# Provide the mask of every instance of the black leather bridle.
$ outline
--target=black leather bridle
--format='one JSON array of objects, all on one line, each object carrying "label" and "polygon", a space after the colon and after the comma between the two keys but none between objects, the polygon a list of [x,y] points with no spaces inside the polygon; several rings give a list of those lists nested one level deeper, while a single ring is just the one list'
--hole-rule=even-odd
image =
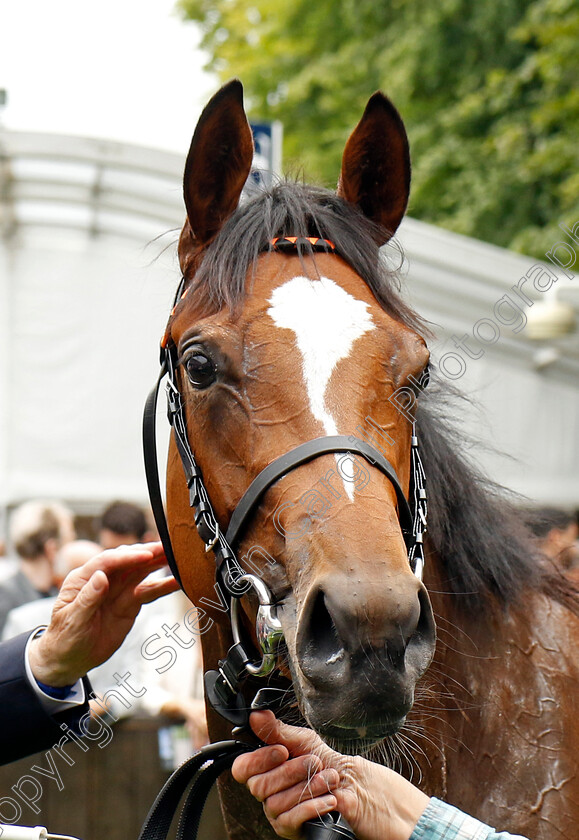
[{"label": "black leather bridle", "polygon": [[[215,513],[189,440],[183,401],[176,378],[177,352],[174,343],[168,342],[161,350],[161,369],[158,380],[146,402],[143,423],[143,439],[146,475],[153,514],[171,571],[182,586],[180,575],[175,559],[161,497],[157,460],[155,425],[157,397],[163,377],[167,377],[166,389],[169,421],[173,429],[174,440],[181,459],[196,527],[207,551],[213,551],[216,564],[216,579],[221,585],[227,600],[238,599],[253,586],[260,602],[262,627],[258,637],[262,655],[262,668],[255,666],[240,639],[238,628],[233,627],[235,643],[220,667],[206,683],[210,699],[218,711],[234,723],[239,723],[239,685],[248,674],[261,675],[269,672],[273,663],[271,640],[281,638],[281,628],[276,620],[273,600],[264,584],[243,569],[236,555],[235,546],[267,490],[282,477],[301,465],[325,454],[349,453],[361,456],[389,479],[396,493],[400,525],[407,549],[409,562],[414,573],[421,579],[424,562],[423,535],[426,529],[427,502],[424,470],[421,462],[415,428],[412,433],[411,448],[410,504],[402,489],[394,468],[381,451],[368,442],[357,437],[341,435],[321,437],[303,443],[272,461],[253,480],[239,501],[224,532]],[[277,251],[299,247],[299,240],[276,240],[273,244]],[[326,240],[308,241],[314,250],[333,250],[334,246]],[[176,295],[176,301],[180,301],[184,285],[183,280]]]},{"label": "black leather bridle", "polygon": [[[283,631],[277,617],[272,595],[259,577],[245,572],[236,556],[235,546],[267,490],[282,477],[299,466],[324,454],[355,453],[380,470],[393,485],[397,499],[399,520],[412,570],[421,579],[424,562],[423,535],[426,529],[427,502],[424,472],[420,457],[415,427],[412,432],[409,504],[404,494],[394,468],[380,450],[361,438],[341,435],[321,437],[303,443],[272,461],[252,481],[235,508],[224,534],[215,513],[189,440],[183,401],[176,378],[177,354],[175,345],[169,341],[161,350],[161,370],[157,381],[146,402],[143,421],[143,438],[145,466],[151,506],[168,563],[176,579],[181,583],[164,511],[158,472],[156,438],[156,405],[161,382],[166,375],[168,417],[183,467],[196,527],[207,551],[215,553],[216,579],[222,586],[229,601],[233,644],[217,669],[205,673],[205,688],[208,700],[216,711],[236,727],[232,732],[248,732],[249,711],[253,708],[273,708],[286,693],[271,687],[259,689],[249,709],[241,691],[241,684],[250,676],[265,676],[274,668],[278,643],[283,639]],[[138,840],[166,840],[173,816],[186,789],[191,782],[177,831],[177,840],[196,839],[202,809],[210,788],[223,770],[230,768],[236,756],[254,748],[243,742],[229,741],[208,745],[175,771],[153,804]],[[240,597],[251,587],[259,600],[256,622],[256,634],[262,661],[255,665],[242,639],[237,607]],[[338,811],[305,822],[303,829],[306,840],[355,840],[354,832]],[[335,251],[335,246],[327,240],[291,237],[273,240],[271,248],[281,251],[299,250],[305,244],[313,250]],[[175,297],[176,303],[181,299],[184,287],[183,279]]]}]

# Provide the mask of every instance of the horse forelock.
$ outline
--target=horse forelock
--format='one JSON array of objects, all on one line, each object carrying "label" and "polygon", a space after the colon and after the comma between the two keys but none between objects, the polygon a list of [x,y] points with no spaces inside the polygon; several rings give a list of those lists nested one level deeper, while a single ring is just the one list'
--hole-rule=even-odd
[{"label": "horse forelock", "polygon": [[[337,252],[370,288],[380,305],[391,317],[423,335],[429,335],[425,322],[400,298],[398,270],[403,258],[399,245],[389,243],[387,256],[378,248],[379,230],[358,208],[329,190],[288,181],[284,181],[241,202],[238,208],[226,221],[215,238],[201,250],[197,244],[187,221],[183,229],[179,246],[181,268],[193,299],[196,310],[205,315],[214,313],[226,307],[236,310],[242,305],[253,276],[258,258],[270,249],[273,238],[291,236],[325,238],[335,243]],[[316,256],[307,244],[302,256]]]}]

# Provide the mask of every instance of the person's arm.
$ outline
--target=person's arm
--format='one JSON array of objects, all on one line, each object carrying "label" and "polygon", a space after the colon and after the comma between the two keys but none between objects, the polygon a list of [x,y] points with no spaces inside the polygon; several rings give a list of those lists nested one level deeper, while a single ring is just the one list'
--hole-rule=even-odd
[{"label": "person's arm", "polygon": [[447,803],[433,797],[426,809],[421,816],[409,840],[449,840],[454,837],[458,840],[528,840],[520,835],[513,835],[506,832],[497,832],[489,826],[479,821]]},{"label": "person's arm", "polygon": [[59,723],[64,722],[74,728],[84,710],[84,706],[78,706],[66,714],[66,720],[58,714],[53,715],[44,708],[26,672],[25,652],[31,633],[25,633],[0,643],[0,707],[2,711],[0,718],[0,764],[5,764],[35,752],[49,748],[63,736]]},{"label": "person's arm", "polygon": [[53,687],[38,681],[33,674],[30,662],[30,652],[34,645],[35,639],[45,632],[46,626],[41,626],[29,635],[24,654],[26,673],[27,678],[44,710],[50,715],[54,715],[62,711],[68,710],[75,706],[85,706],[90,688],[88,681],[80,679],[71,685],[63,687]]},{"label": "person's arm", "polygon": [[[41,694],[75,685],[92,668],[106,660],[122,643],[142,605],[178,588],[173,576],[151,583],[143,581],[145,577],[165,564],[161,544],[155,543],[142,546],[123,547],[104,552],[67,576],[54,607],[50,623],[43,635],[30,641],[31,634],[27,633],[0,644],[0,763],[7,763],[50,746],[62,737],[61,723],[74,728],[81,716],[87,713],[88,705],[71,700],[65,710],[57,696],[57,704],[42,701],[38,693],[39,683]],[[84,680],[85,699],[91,686]]]},{"label": "person's arm", "polygon": [[303,822],[334,810],[340,811],[352,828],[358,840],[448,840],[459,837],[464,840],[526,840],[506,833],[496,834],[493,829],[439,800],[431,799],[394,771],[357,756],[344,756],[332,750],[311,730],[289,726],[278,721],[271,712],[252,712],[250,725],[258,737],[269,745],[238,757],[231,768],[236,781],[247,785],[251,793],[263,804],[265,815],[278,835],[289,840],[301,838]]}]

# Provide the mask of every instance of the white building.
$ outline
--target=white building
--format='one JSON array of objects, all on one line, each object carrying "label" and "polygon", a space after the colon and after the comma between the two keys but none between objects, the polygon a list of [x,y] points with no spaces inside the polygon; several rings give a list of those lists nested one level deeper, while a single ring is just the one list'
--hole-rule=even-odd
[{"label": "white building", "polygon": [[[99,140],[10,132],[0,136],[0,506],[3,510],[29,497],[59,497],[81,512],[96,512],[113,497],[146,501],[141,449],[141,416],[144,400],[158,372],[158,346],[179,276],[174,247],[184,215],[181,193],[182,157],[167,152]],[[552,297],[579,310],[579,287],[563,275],[548,293],[534,290],[531,281],[524,286],[534,305],[517,300],[529,323],[515,333],[524,316],[508,326],[498,322],[495,307],[512,288],[536,261],[408,219],[404,223],[399,237],[405,252],[407,293],[414,307],[434,323],[439,339],[434,348],[452,378],[461,365],[450,353],[463,358],[466,371],[455,381],[480,401],[482,412],[470,411],[470,424],[478,436],[511,457],[482,452],[480,458],[494,479],[538,501],[579,505],[579,333],[542,341],[531,340],[531,317]],[[453,344],[468,334],[467,351]],[[497,311],[508,321],[506,304]],[[500,330],[496,338],[488,319]]]}]

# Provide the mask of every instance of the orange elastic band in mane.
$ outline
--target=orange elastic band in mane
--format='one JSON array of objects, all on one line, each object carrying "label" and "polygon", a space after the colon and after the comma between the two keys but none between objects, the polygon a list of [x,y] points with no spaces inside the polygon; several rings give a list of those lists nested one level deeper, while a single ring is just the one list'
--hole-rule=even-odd
[{"label": "orange elastic band in mane", "polygon": [[308,243],[314,251],[335,252],[336,248],[335,244],[325,238],[317,237],[293,237],[287,236],[285,237],[277,237],[271,240],[271,249],[283,252],[295,250],[306,243]]}]

